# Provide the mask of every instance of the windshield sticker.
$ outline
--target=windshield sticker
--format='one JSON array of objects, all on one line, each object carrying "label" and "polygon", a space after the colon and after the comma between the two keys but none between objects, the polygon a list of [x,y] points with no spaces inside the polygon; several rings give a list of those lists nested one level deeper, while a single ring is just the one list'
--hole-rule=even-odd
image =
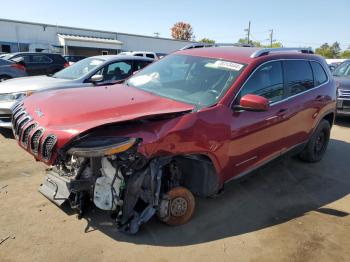
[{"label": "windshield sticker", "polygon": [[204,66],[206,67],[215,68],[219,68],[226,69],[234,71],[240,71],[242,69],[243,65],[241,64],[225,61],[219,60],[214,63],[209,63]]}]

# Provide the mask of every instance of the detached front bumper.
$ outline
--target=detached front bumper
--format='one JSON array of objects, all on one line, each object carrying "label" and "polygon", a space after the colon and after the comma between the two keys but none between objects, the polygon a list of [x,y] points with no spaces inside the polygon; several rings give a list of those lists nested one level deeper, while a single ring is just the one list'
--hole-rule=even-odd
[{"label": "detached front bumper", "polygon": [[12,128],[11,117],[12,113],[11,109],[14,105],[17,102],[15,101],[0,101],[0,128],[8,128],[8,129]]}]

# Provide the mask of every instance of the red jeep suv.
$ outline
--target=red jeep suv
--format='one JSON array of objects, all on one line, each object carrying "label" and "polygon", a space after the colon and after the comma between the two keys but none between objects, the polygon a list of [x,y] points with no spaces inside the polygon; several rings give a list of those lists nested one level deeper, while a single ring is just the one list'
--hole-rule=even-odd
[{"label": "red jeep suv", "polygon": [[121,84],[96,88],[92,87],[51,91],[33,94],[13,108],[13,132],[20,146],[51,167],[39,191],[59,206],[67,201],[82,217],[86,201],[92,201],[98,208],[112,212],[119,230],[130,233],[136,233],[141,225],[155,215],[162,221],[171,225],[183,224],[190,220],[195,208],[195,196],[212,196],[218,193],[226,182],[239,178],[287,152],[298,154],[303,161],[312,162],[320,161],[327,148],[336,108],[336,92],[335,83],[324,60],[307,49],[262,49],[235,47],[212,47],[212,48],[181,50],[148,66]]}]

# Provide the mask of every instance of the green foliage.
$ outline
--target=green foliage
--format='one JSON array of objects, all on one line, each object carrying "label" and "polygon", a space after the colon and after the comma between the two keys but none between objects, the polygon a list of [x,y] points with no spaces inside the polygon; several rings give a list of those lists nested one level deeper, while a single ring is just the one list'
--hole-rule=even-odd
[{"label": "green foliage", "polygon": [[344,50],[341,54],[341,58],[348,59],[350,59],[350,50]]},{"label": "green foliage", "polygon": [[202,43],[215,44],[215,40],[214,40],[207,38],[203,38],[200,40],[198,41]]},{"label": "green foliage", "polygon": [[[269,47],[275,48],[279,48],[283,46],[282,43],[278,42],[274,42],[273,41],[272,46],[268,45],[263,45],[261,42],[257,41],[249,40],[249,44],[254,45],[256,47],[262,47],[271,48]],[[238,41],[239,44],[247,44],[248,42],[247,38],[240,38]]]},{"label": "green foliage", "polygon": [[318,48],[316,48],[315,53],[320,55],[326,58],[340,58],[341,56],[341,52],[340,44],[337,42],[336,42],[331,45],[330,45],[327,43],[325,43]]}]

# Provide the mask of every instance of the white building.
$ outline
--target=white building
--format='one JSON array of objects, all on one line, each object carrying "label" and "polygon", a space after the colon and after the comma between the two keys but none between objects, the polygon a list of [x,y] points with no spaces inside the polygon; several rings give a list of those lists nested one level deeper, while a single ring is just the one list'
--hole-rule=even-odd
[{"label": "white building", "polygon": [[179,49],[192,42],[164,38],[114,32],[63,26],[29,22],[10,20],[0,18],[0,52],[14,52],[23,51],[38,52],[42,51],[60,53],[66,55],[84,55],[88,56],[100,54],[114,54],[123,51],[150,51],[158,53],[169,53]]}]

